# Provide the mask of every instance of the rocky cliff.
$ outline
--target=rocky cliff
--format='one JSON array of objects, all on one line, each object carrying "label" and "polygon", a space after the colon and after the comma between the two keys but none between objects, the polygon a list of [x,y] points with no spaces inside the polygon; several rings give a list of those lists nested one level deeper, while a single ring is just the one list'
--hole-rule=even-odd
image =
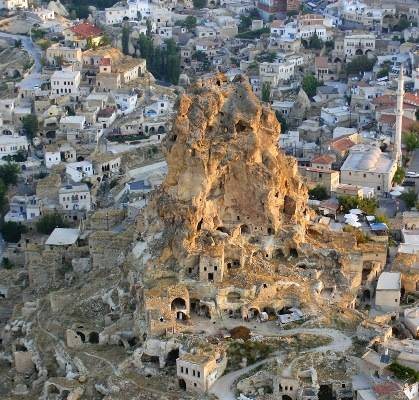
[{"label": "rocky cliff", "polygon": [[239,78],[229,84],[222,75],[206,81],[199,82],[180,98],[176,117],[171,134],[166,138],[165,149],[168,166],[168,175],[162,187],[151,200],[140,228],[146,234],[164,232],[154,247],[152,266],[166,267],[177,272],[185,268],[193,269],[199,255],[206,253],[212,257],[224,257],[229,250],[245,247],[250,242],[268,238],[271,243],[281,242],[281,251],[286,255],[304,241],[308,212],[306,204],[307,192],[297,174],[297,168],[295,160],[280,153],[277,145],[281,127],[272,110],[262,105],[245,79]]}]

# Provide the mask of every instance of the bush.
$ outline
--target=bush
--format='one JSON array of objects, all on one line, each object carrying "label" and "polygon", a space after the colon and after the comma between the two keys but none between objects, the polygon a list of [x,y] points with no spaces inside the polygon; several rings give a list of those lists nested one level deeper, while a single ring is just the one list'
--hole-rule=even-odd
[{"label": "bush", "polygon": [[236,37],[242,39],[258,39],[263,34],[268,33],[270,32],[269,28],[264,28],[256,30],[243,32],[238,34]]},{"label": "bush", "polygon": [[411,189],[409,191],[402,193],[402,195],[400,197],[405,203],[408,208],[412,208],[415,207],[417,199],[417,195],[415,191]]},{"label": "bush", "polygon": [[364,72],[371,71],[372,71],[374,65],[376,60],[374,59],[370,59],[365,55],[361,55],[363,56],[358,56],[353,58],[351,62],[349,62],[346,66],[346,70],[347,74],[352,75],[357,75]]},{"label": "bush", "polygon": [[15,185],[17,183],[20,170],[19,166],[15,163],[8,162],[7,164],[3,165],[0,166],[0,178],[4,183],[7,187],[11,185]]},{"label": "bush", "polygon": [[4,257],[2,260],[2,264],[3,268],[7,269],[11,269],[15,266],[14,265],[9,259],[10,258]]},{"label": "bush", "polygon": [[53,213],[55,214],[47,214],[40,218],[38,222],[36,224],[36,228],[38,232],[38,233],[50,235],[52,232],[55,228],[63,228],[68,227],[68,225],[63,219],[61,215],[57,213]]},{"label": "bush", "polygon": [[319,201],[327,199],[329,197],[327,193],[327,191],[325,187],[321,185],[316,185],[316,186],[308,191],[310,199],[321,200]]},{"label": "bush", "polygon": [[419,372],[409,367],[406,367],[399,364],[395,362],[392,362],[388,368],[391,372],[392,371],[397,378],[403,381],[407,381],[413,383],[419,381]]},{"label": "bush", "polygon": [[239,339],[246,340],[250,339],[250,329],[244,326],[237,326],[239,327],[232,328],[229,332],[232,338],[235,339]]},{"label": "bush", "polygon": [[401,184],[403,181],[405,177],[405,169],[401,167],[398,166],[396,171],[393,177],[393,182],[397,184]]},{"label": "bush", "polygon": [[374,215],[376,210],[378,206],[378,203],[376,199],[369,199],[351,196],[339,196],[338,199],[341,208],[343,212],[347,213],[350,209],[359,208],[364,212],[369,215]]},{"label": "bush", "polygon": [[308,74],[304,76],[302,83],[302,87],[303,89],[306,93],[308,97],[314,97],[316,94],[317,87],[320,86],[320,82],[316,79],[314,75],[310,74]]},{"label": "bush", "polygon": [[11,221],[4,223],[1,228],[1,232],[5,241],[11,243],[16,243],[20,241],[22,233],[26,233],[27,231],[26,227],[25,226],[15,222]]}]

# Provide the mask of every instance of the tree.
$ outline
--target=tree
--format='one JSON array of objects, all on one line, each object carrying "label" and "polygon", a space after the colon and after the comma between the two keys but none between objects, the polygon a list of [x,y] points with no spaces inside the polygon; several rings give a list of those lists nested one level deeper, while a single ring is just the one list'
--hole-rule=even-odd
[{"label": "tree", "polygon": [[316,185],[315,187],[309,190],[309,196],[311,199],[320,200],[320,201],[329,198],[327,191],[325,187],[321,185]]},{"label": "tree", "polygon": [[353,58],[346,66],[346,71],[348,75],[357,75],[364,72],[372,71],[373,67],[375,63],[376,59],[371,59],[366,55],[361,55],[363,56],[358,56]]},{"label": "tree", "polygon": [[129,48],[130,32],[130,28],[128,24],[124,24],[123,28],[122,29],[122,50],[123,54],[128,55],[129,53]]},{"label": "tree", "polygon": [[22,42],[19,38],[18,40],[15,40],[14,43],[14,47],[17,48],[21,48],[22,46]]},{"label": "tree", "polygon": [[207,6],[207,0],[193,0],[193,4],[194,8],[199,9],[206,8]]},{"label": "tree", "polygon": [[182,26],[186,28],[189,32],[190,31],[194,30],[197,24],[197,20],[196,17],[192,16],[187,16],[182,22]]},{"label": "tree", "polygon": [[308,47],[311,49],[320,49],[323,47],[323,43],[316,33],[314,33],[310,38],[308,43]]},{"label": "tree", "polygon": [[30,114],[25,116],[24,116],[22,120],[23,128],[25,129],[27,137],[31,139],[35,136],[38,131],[39,124],[36,115]]},{"label": "tree", "polygon": [[415,191],[411,189],[410,190],[401,194],[400,198],[404,201],[406,205],[409,209],[414,207],[416,204],[417,199],[417,195]]},{"label": "tree", "polygon": [[408,132],[404,133],[403,140],[406,147],[407,151],[411,152],[418,148],[419,148],[419,137],[417,133],[410,131],[412,132]]},{"label": "tree", "polygon": [[262,86],[261,97],[262,101],[267,102],[269,102],[270,98],[271,86],[269,82],[264,82]]},{"label": "tree", "polygon": [[398,166],[395,173],[393,177],[393,182],[397,184],[401,184],[403,181],[405,177],[405,169],[402,167],[400,167]]},{"label": "tree", "polygon": [[146,36],[149,38],[151,38],[152,34],[152,23],[150,19],[148,18],[147,17],[146,24]]},{"label": "tree", "polygon": [[46,214],[42,217],[40,218],[36,224],[36,228],[38,232],[38,233],[50,235],[52,232],[55,228],[64,228],[68,226],[68,225],[63,219],[61,215],[57,213],[52,213],[54,214]]},{"label": "tree", "polygon": [[11,221],[4,223],[1,228],[1,232],[5,241],[11,243],[16,243],[20,241],[22,233],[28,232],[25,226],[15,222]]},{"label": "tree", "polygon": [[360,209],[369,215],[374,215],[376,210],[378,206],[378,203],[376,199],[370,199],[344,195],[339,197],[338,199],[341,210],[345,213],[349,212],[349,210],[356,208]]},{"label": "tree", "polygon": [[283,114],[279,111],[275,111],[275,114],[278,121],[280,122],[281,126],[281,131],[282,133],[287,131],[288,129],[288,125],[286,120]]},{"label": "tree", "polygon": [[15,185],[17,183],[20,170],[20,168],[18,164],[9,162],[7,164],[3,165],[0,166],[0,178],[3,183],[7,187],[11,185]]},{"label": "tree", "polygon": [[316,94],[316,90],[319,85],[320,87],[320,85],[319,81],[315,78],[315,76],[311,74],[308,74],[304,76],[302,83],[302,87],[303,89],[309,97],[314,97]]},{"label": "tree", "polygon": [[378,79],[381,78],[388,76],[388,75],[390,71],[390,70],[389,66],[385,65],[387,66],[383,66],[383,68],[382,68],[378,71],[377,76]]}]

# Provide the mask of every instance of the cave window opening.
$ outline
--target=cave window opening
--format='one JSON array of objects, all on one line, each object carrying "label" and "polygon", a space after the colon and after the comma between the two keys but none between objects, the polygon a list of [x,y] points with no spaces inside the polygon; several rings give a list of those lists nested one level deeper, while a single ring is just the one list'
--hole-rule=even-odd
[{"label": "cave window opening", "polygon": [[209,281],[213,281],[214,279],[214,274],[212,273],[208,273],[208,279]]},{"label": "cave window opening", "polygon": [[76,333],[81,339],[83,343],[85,342],[86,338],[85,339],[85,334],[79,331],[76,332]]},{"label": "cave window opening", "polygon": [[291,257],[298,257],[298,253],[297,249],[294,248],[290,248],[289,253]]},{"label": "cave window opening", "polygon": [[99,333],[97,332],[91,332],[89,335],[89,343],[94,344],[100,343],[99,342]]},{"label": "cave window opening", "polygon": [[177,135],[173,135],[171,138],[172,142],[176,142],[177,138]]},{"label": "cave window opening", "polygon": [[198,222],[197,227],[197,231],[200,231],[203,223],[203,219],[202,219]]}]

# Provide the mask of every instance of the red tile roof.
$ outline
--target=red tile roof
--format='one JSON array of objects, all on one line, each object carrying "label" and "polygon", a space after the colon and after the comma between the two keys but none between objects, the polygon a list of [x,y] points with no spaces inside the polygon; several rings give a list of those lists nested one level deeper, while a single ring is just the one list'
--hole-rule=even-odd
[{"label": "red tile roof", "polygon": [[102,66],[110,66],[111,64],[111,59],[109,58],[103,58],[101,59],[99,64]]},{"label": "red tile roof", "polygon": [[356,144],[356,143],[352,141],[349,137],[345,136],[341,137],[333,140],[330,144],[331,149],[333,149],[340,152],[347,151]]},{"label": "red tile roof", "polygon": [[315,68],[327,68],[329,63],[328,60],[328,58],[323,56],[317,56],[319,57],[315,57]]},{"label": "red tile roof", "polygon": [[334,162],[335,160],[336,159],[332,156],[327,154],[325,154],[313,158],[311,161],[312,164],[330,164]]},{"label": "red tile roof", "polygon": [[400,391],[400,387],[397,383],[393,382],[384,382],[386,383],[377,384],[373,386],[373,390],[376,394],[380,396],[387,395],[399,392]]},{"label": "red tile roof", "polygon": [[[396,120],[396,116],[392,114],[382,114],[379,119],[379,123],[392,126],[395,124]],[[409,130],[414,125],[416,121],[413,120],[404,116],[403,115],[402,124],[402,129],[405,130]]]},{"label": "red tile roof", "polygon": [[419,107],[419,96],[418,92],[414,93],[405,93],[404,98],[404,103],[410,104],[416,106],[414,107]]},{"label": "red tile roof", "polygon": [[96,26],[92,24],[85,22],[81,23],[81,24],[70,27],[70,30],[76,35],[81,38],[86,39],[90,38],[91,37],[97,37],[102,35],[102,30]]}]

